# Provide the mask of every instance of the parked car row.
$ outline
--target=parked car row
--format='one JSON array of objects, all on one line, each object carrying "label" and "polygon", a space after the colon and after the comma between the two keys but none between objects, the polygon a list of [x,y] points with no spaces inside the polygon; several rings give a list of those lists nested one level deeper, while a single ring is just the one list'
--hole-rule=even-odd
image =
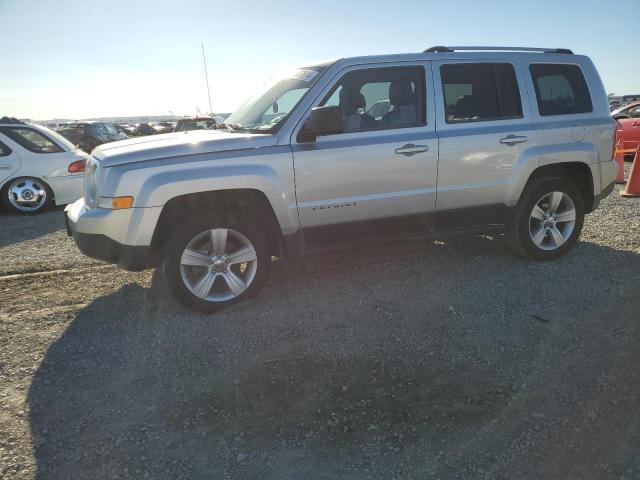
[{"label": "parked car row", "polygon": [[82,196],[85,166],[88,155],[94,148],[103,144],[127,139],[132,137],[211,128],[217,123],[210,117],[187,117],[175,123],[167,122],[128,124],[115,124],[97,121],[83,121],[61,124],[50,124],[51,128],[39,125],[26,123],[10,117],[1,117],[0,122],[0,202],[16,212],[23,213],[39,213],[51,205],[63,205],[71,202]]},{"label": "parked car row", "polygon": [[61,126],[57,129],[60,134],[86,152],[90,152],[96,147],[102,144],[125,139],[129,137],[126,133],[120,130],[110,123],[102,122],[92,122],[88,121],[66,124]]},{"label": "parked car row", "polygon": [[122,140],[132,137],[167,133],[211,128],[217,123],[213,117],[186,117],[176,122],[167,121],[147,123],[145,122],[129,124],[115,124],[98,121],[85,121],[62,124],[50,124],[59,133],[80,148],[87,152],[91,152],[94,148],[105,143]]}]

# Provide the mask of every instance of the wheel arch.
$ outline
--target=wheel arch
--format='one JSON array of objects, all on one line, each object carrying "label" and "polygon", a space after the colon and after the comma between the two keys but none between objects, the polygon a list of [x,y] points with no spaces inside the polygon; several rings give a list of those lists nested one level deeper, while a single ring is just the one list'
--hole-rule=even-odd
[{"label": "wheel arch", "polygon": [[585,213],[590,213],[594,207],[594,178],[589,164],[582,162],[565,162],[561,163],[549,164],[538,167],[534,170],[529,177],[523,190],[523,193],[530,186],[532,182],[542,177],[557,177],[566,179],[575,185],[581,194],[583,199],[585,209]]},{"label": "wheel arch", "polygon": [[255,189],[228,189],[186,194],[174,197],[165,204],[161,212],[152,237],[151,246],[151,255],[157,262],[160,258],[165,241],[175,225],[201,218],[206,212],[214,217],[217,212],[235,211],[245,215],[250,211],[250,218],[256,218],[268,231],[269,244],[272,256],[282,256],[284,251],[282,229],[278,221],[273,208],[267,197],[262,191]]}]

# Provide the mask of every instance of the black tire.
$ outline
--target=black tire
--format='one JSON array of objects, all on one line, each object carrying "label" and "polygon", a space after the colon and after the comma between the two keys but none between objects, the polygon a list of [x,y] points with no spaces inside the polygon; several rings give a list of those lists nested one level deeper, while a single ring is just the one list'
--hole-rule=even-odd
[{"label": "black tire", "polygon": [[[541,177],[532,181],[525,190],[508,223],[505,234],[506,244],[515,254],[539,261],[553,260],[564,255],[575,245],[581,232],[584,220],[584,200],[580,192],[575,185],[565,178],[557,177]],[[551,250],[545,250],[539,247],[533,240],[530,233],[530,217],[534,207],[540,199],[552,192],[561,192],[569,196],[575,209],[575,224],[569,237],[561,246]]]},{"label": "black tire", "polygon": [[[268,279],[271,261],[271,256],[269,248],[269,229],[256,222],[245,220],[233,214],[224,214],[211,219],[196,220],[174,229],[166,244],[162,268],[169,288],[176,299],[186,308],[203,313],[212,313],[255,296],[261,290]],[[246,290],[233,299],[221,301],[208,301],[201,298],[192,293],[183,281],[180,266],[180,261],[184,250],[191,240],[203,232],[219,228],[231,229],[243,235],[252,245],[257,255],[257,267],[252,282]]]},{"label": "black tire", "polygon": [[[53,203],[54,195],[52,190],[47,183],[35,177],[30,177],[26,176],[11,179],[7,181],[0,191],[3,203],[6,205],[9,210],[17,214],[28,215],[40,214],[49,209]],[[46,198],[44,203],[39,207],[28,211],[22,210],[14,206],[9,199],[9,190],[11,186],[17,182],[24,180],[31,180],[40,183],[43,187],[46,193]]]}]

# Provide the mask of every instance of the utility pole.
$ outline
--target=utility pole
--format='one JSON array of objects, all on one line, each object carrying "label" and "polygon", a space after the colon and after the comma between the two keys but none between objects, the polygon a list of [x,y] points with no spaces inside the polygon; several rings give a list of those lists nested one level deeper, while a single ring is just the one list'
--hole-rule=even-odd
[{"label": "utility pole", "polygon": [[204,68],[205,74],[206,84],[208,96],[210,111],[210,115],[213,115],[213,111],[212,108],[210,91],[209,84],[207,68],[204,46],[204,45],[205,44],[201,43],[203,59]]}]

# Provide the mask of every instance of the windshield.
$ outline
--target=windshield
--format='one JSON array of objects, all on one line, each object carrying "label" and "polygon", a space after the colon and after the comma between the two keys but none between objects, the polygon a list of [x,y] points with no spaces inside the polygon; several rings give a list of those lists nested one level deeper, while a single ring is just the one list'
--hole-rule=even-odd
[{"label": "windshield", "polygon": [[324,67],[309,67],[298,69],[265,85],[259,92],[247,101],[224,122],[235,129],[254,131],[265,133],[273,132],[294,109],[314,83]]}]

